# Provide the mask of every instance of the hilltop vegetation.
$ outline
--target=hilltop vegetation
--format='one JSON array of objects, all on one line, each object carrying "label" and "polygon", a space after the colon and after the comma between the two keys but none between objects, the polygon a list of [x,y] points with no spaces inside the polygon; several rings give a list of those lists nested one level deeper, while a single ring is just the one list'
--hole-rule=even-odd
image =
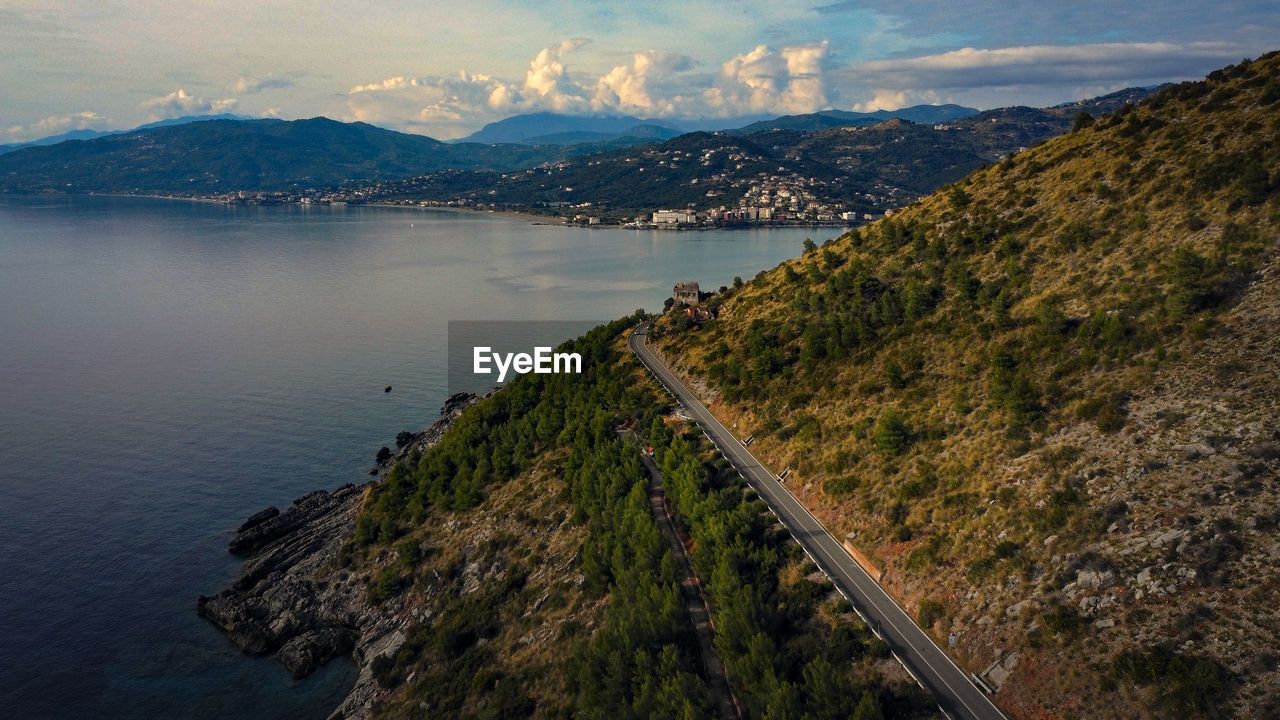
[{"label": "hilltop vegetation", "polygon": [[1071,132],[967,177],[875,224],[841,237],[712,300],[719,317],[699,327],[673,315],[654,328],[668,357],[700,386],[720,418],[755,436],[754,451],[776,469],[793,468],[787,484],[839,536],[845,535],[885,569],[885,585],[968,667],[1001,688],[996,699],[1016,717],[1272,717],[1280,707],[1275,647],[1280,641],[1280,610],[1264,598],[1280,581],[1274,561],[1280,525],[1280,346],[1273,332],[1280,315],[1277,240],[1280,221],[1280,57],[1273,53],[1161,91],[1104,117],[1076,116]]}]

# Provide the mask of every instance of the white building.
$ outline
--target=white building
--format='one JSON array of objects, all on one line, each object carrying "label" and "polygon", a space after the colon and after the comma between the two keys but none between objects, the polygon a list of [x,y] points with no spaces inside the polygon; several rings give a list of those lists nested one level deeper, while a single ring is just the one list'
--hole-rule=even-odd
[{"label": "white building", "polygon": [[695,216],[691,211],[685,210],[658,210],[652,214],[652,222],[655,224],[691,224],[695,222]]}]

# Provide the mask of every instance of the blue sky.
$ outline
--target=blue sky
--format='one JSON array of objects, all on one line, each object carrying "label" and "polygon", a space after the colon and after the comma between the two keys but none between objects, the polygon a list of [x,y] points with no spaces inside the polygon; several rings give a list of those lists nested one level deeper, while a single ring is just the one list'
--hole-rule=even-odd
[{"label": "blue sky", "polygon": [[0,0],[0,142],[19,141],[84,127],[123,128],[167,117],[218,112],[290,118],[326,115],[446,138],[463,135],[496,118],[533,111],[636,115],[655,118],[713,117],[810,112],[828,108],[869,110],[921,103],[956,102],[983,108],[1014,104],[1044,105],[1108,92],[1125,86],[1199,77],[1217,67],[1273,49],[1280,35],[1280,4],[1255,2],[1049,2],[954,0],[945,4],[915,0],[760,0],[607,2],[572,0],[453,0],[449,2],[285,0],[269,3],[198,0]]}]

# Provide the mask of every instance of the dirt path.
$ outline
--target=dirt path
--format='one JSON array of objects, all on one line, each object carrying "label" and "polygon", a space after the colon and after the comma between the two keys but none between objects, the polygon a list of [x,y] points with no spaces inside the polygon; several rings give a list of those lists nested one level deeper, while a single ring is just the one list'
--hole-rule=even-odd
[{"label": "dirt path", "polygon": [[711,622],[709,610],[702,596],[700,584],[693,572],[681,537],[672,520],[669,506],[666,501],[661,474],[650,455],[642,454],[642,460],[649,473],[649,499],[656,522],[669,543],[683,575],[681,591],[696,634],[710,692],[716,702],[719,718],[723,720],[741,720],[741,714],[728,682],[726,670],[714,647],[714,627]]}]

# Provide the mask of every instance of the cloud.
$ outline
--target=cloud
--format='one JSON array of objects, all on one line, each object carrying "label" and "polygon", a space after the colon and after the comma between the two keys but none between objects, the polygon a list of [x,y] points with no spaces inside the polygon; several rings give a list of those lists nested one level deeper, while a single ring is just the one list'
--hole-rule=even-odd
[{"label": "cloud", "polygon": [[629,62],[616,65],[601,75],[571,72],[568,56],[588,44],[585,38],[569,38],[540,50],[530,59],[523,81],[461,71],[451,76],[420,77],[396,76],[350,88],[347,106],[356,120],[393,125],[444,137],[466,134],[482,122],[520,113],[546,111],[570,114],[638,114],[649,117],[661,117],[698,111],[707,78],[696,76],[696,62],[688,56],[654,51],[632,52]]},{"label": "cloud", "polygon": [[237,100],[233,98],[210,100],[200,97],[189,95],[183,88],[163,96],[151,98],[141,103],[141,107],[150,113],[153,119],[157,120],[188,115],[197,115],[227,112],[235,107]]},{"label": "cloud", "polygon": [[1052,84],[1073,85],[1088,82],[1157,79],[1201,76],[1207,67],[1211,68],[1241,58],[1241,51],[1236,45],[1221,43],[1193,43],[1184,45],[1156,42],[1152,43],[1109,43],[1078,45],[1042,45],[986,49],[965,48],[944,53],[902,60],[880,60],[863,63],[852,68],[853,73],[885,82],[885,87],[928,89],[999,87]]},{"label": "cloud", "polygon": [[352,87],[345,98],[353,119],[444,137],[463,136],[485,122],[520,113],[547,111],[575,114],[625,114],[656,118],[719,118],[758,114],[801,114],[837,107],[865,111],[944,102],[961,102],[982,107],[1012,104],[1045,104],[1094,95],[1123,87],[1199,76],[1243,55],[1240,46],[1226,43],[1099,43],[1076,45],[1031,45],[984,49],[967,48],[920,56],[841,64],[834,59],[831,42],[757,47],[727,58],[714,73],[699,69],[699,63],[689,56],[656,51],[638,51],[599,74],[571,69],[570,62],[588,40],[572,37],[542,49],[530,59],[523,80],[462,71],[450,76],[396,76]]},{"label": "cloud", "polygon": [[1256,50],[1274,45],[1277,16],[1275,4],[1250,0],[1162,0],[1156,3],[1127,3],[1110,0],[1071,0],[1067,2],[994,2],[990,0],[952,0],[943,4],[933,0],[843,0],[813,6],[816,15],[831,25],[845,22],[850,15],[871,13],[884,19],[900,37],[924,39],[939,47],[954,47],[962,41],[976,46],[1058,44],[1068,41],[1086,43],[1158,38],[1167,42],[1188,43],[1210,38],[1252,40]]},{"label": "cloud", "polygon": [[243,95],[256,94],[269,89],[280,89],[293,87],[295,84],[293,80],[287,78],[270,75],[264,78],[260,78],[247,76],[239,78],[236,83],[230,89],[237,94]]},{"label": "cloud", "polygon": [[86,110],[58,116],[50,116],[25,126],[17,125],[7,128],[6,132],[11,140],[19,141],[37,139],[74,130],[87,129],[95,126],[100,127],[107,122],[106,118],[93,111]]},{"label": "cloud", "polygon": [[616,66],[597,80],[591,99],[592,108],[597,111],[611,111],[662,116],[675,114],[687,101],[687,97],[680,94],[680,78],[696,67],[695,61],[688,56],[651,51],[634,52],[631,63]]},{"label": "cloud", "polygon": [[752,52],[738,55],[723,64],[713,87],[703,93],[705,108],[713,114],[727,115],[757,112],[808,113],[829,107],[828,88],[826,73],[830,55],[828,41],[819,44],[788,47],[775,51],[764,45],[757,46]]},{"label": "cloud", "polygon": [[460,70],[455,75],[423,77],[397,76],[352,87],[348,94],[348,108],[355,119],[372,123],[394,124],[413,131],[421,131],[448,137],[464,134],[479,120],[491,119],[515,113],[550,111],[565,113],[581,113],[594,111],[589,87],[576,81],[565,62],[566,56],[589,43],[585,38],[568,38],[541,50],[530,60],[523,82],[501,79],[488,75]]},{"label": "cloud", "polygon": [[[581,87],[575,84],[569,74],[567,67],[562,61],[566,55],[588,43],[586,38],[570,38],[540,51],[530,62],[523,88],[524,91],[516,102],[537,105],[559,112],[567,112],[583,109],[587,101]],[[507,98],[508,94],[504,93],[502,97]]]},{"label": "cloud", "polygon": [[352,94],[368,92],[374,92],[394,90],[402,90],[409,87],[418,87],[422,82],[415,78],[409,78],[402,76],[397,76],[377,82],[355,86],[348,91]]}]

